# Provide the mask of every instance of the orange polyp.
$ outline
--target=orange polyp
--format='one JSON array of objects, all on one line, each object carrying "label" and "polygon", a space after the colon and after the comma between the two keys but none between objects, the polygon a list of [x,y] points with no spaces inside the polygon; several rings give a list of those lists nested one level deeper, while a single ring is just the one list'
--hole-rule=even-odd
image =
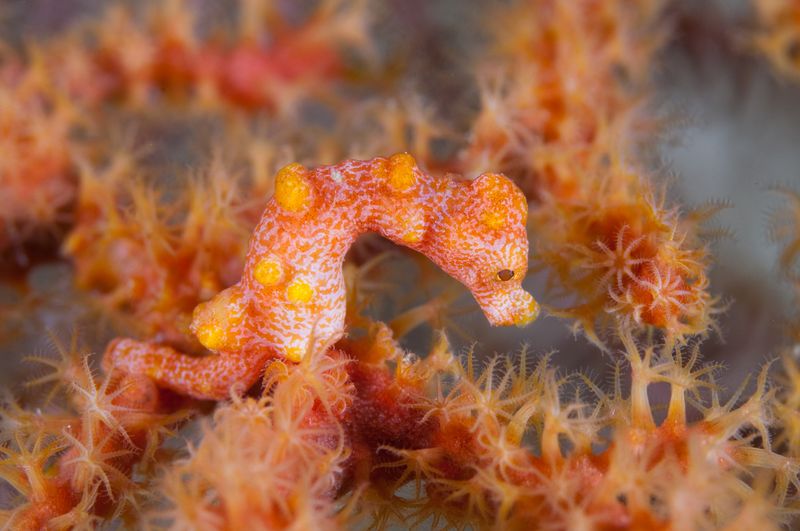
[{"label": "orange polyp", "polygon": [[[252,384],[263,371],[265,359],[279,357],[300,362],[314,344],[342,336],[345,328],[346,297],[342,265],[346,251],[361,233],[376,231],[397,243],[418,250],[471,290],[491,322],[498,325],[527,324],[538,315],[538,304],[521,287],[522,273],[505,282],[496,282],[496,273],[503,270],[527,271],[526,199],[511,181],[500,174],[486,174],[473,181],[433,177],[420,170],[412,156],[402,152],[387,159],[351,160],[310,170],[293,163],[277,172],[275,191],[252,238],[241,281],[195,309],[192,330],[203,345],[221,356],[194,359],[168,347],[126,340],[113,342],[107,353],[107,362],[132,373],[142,372],[154,378],[159,385],[200,398],[227,398],[232,384]],[[475,223],[489,212],[500,213],[502,222]]]}]

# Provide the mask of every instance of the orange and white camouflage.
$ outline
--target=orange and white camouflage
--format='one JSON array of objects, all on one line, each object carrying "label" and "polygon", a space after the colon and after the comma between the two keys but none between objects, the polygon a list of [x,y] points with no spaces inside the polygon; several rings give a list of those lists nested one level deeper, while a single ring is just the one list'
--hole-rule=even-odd
[{"label": "orange and white camouflage", "polygon": [[345,330],[346,294],[342,269],[345,254],[360,234],[374,232],[425,255],[447,273],[468,287],[492,325],[526,325],[538,317],[539,307],[531,295],[520,287],[528,268],[527,201],[513,182],[501,174],[484,173],[472,181],[432,176],[420,170],[411,154],[401,153],[388,158],[347,161],[310,170],[297,163],[282,168],[276,176],[275,189],[250,242],[244,273],[240,281],[194,309],[192,330],[202,345],[218,355],[193,357],[166,346],[119,338],[108,346],[105,364],[130,373],[146,374],[159,385],[197,398],[226,399],[234,385],[244,390],[256,382],[269,359],[280,358],[296,362],[321,343],[339,338]]}]

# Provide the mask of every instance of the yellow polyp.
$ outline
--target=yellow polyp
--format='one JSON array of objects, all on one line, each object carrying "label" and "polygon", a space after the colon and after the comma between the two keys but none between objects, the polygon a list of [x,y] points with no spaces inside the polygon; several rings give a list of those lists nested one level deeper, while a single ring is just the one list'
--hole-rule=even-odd
[{"label": "yellow polyp", "polygon": [[306,177],[308,171],[300,164],[296,163],[292,163],[279,170],[276,176],[275,183],[275,192],[274,196],[279,205],[286,210],[292,212],[301,212],[309,206],[312,192],[311,186]]},{"label": "yellow polyp", "polygon": [[313,288],[305,281],[301,279],[295,279],[287,288],[287,297],[290,302],[300,304],[308,303],[313,297]]},{"label": "yellow polyp", "polygon": [[193,311],[191,329],[201,344],[210,350],[234,349],[238,347],[238,339],[235,332],[242,322],[243,312],[241,293],[238,287],[234,286],[221,292],[211,300],[197,305]]},{"label": "yellow polyp", "polygon": [[208,323],[199,327],[196,332],[196,336],[199,342],[205,347],[210,350],[219,350],[225,347],[228,342],[228,335],[227,330],[216,323]]},{"label": "yellow polyp", "polygon": [[279,260],[275,258],[266,258],[258,261],[254,269],[253,274],[255,280],[265,287],[270,287],[279,283],[283,275],[283,267]]},{"label": "yellow polyp", "polygon": [[274,360],[267,367],[264,374],[264,381],[266,382],[279,383],[285,381],[289,374],[288,366],[281,360]]},{"label": "yellow polyp", "polygon": [[415,159],[407,153],[400,153],[392,156],[389,161],[390,165],[388,176],[388,183],[391,188],[397,191],[405,191],[416,185],[416,177],[414,173],[414,167],[417,165]]},{"label": "yellow polyp", "polygon": [[294,362],[300,362],[304,357],[305,350],[299,347],[286,347],[284,350],[284,355],[287,360]]}]

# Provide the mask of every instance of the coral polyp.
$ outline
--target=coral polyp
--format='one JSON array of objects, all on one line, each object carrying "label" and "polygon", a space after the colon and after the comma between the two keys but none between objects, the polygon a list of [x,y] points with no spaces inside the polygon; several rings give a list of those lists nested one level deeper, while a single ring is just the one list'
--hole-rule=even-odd
[{"label": "coral polyp", "polygon": [[677,339],[704,332],[713,322],[714,301],[708,292],[706,265],[708,261],[708,247],[698,236],[702,221],[723,205],[680,218],[675,210],[666,209],[657,196],[643,197],[625,190],[639,188],[626,180],[632,177],[616,178],[610,175],[600,188],[578,201],[564,201],[532,215],[547,230],[548,237],[539,247],[540,259],[551,267],[566,290],[579,294],[578,305],[558,310],[559,314],[576,318],[591,337],[596,338],[598,324],[605,327],[614,321],[623,329],[635,330],[648,325],[664,329],[670,337]]}]

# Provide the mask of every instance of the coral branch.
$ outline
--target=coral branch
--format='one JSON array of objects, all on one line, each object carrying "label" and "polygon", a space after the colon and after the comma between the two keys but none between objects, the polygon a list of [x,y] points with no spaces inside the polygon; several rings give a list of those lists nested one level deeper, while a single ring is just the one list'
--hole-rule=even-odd
[{"label": "coral branch", "polygon": [[649,92],[648,66],[667,35],[662,0],[635,2],[616,1],[601,3],[584,0],[574,2],[543,1],[523,3],[501,12],[490,67],[478,70],[483,107],[473,126],[472,141],[460,158],[462,166],[478,169],[489,163],[516,179],[532,202],[531,223],[539,267],[547,268],[569,307],[553,310],[555,314],[574,318],[590,340],[604,347],[603,333],[609,327],[625,332],[650,326],[663,329],[670,341],[705,332],[713,322],[714,300],[708,293],[708,251],[699,236],[700,219],[678,217],[676,209],[665,209],[648,176],[629,161],[646,138],[653,136],[654,122],[641,111],[641,103]]},{"label": "coral branch", "polygon": [[101,378],[94,375],[85,356],[71,361],[80,364],[67,371],[59,369],[56,376],[69,387],[65,390],[78,416],[46,413],[16,419],[11,440],[2,449],[3,459],[0,463],[0,476],[27,500],[6,513],[4,525],[19,529],[66,528],[88,526],[112,515],[134,516],[143,485],[134,480],[134,469],[142,471],[153,466],[156,451],[169,426],[174,425],[187,415],[176,413],[178,402],[160,393],[153,383],[145,377],[114,372]]}]

